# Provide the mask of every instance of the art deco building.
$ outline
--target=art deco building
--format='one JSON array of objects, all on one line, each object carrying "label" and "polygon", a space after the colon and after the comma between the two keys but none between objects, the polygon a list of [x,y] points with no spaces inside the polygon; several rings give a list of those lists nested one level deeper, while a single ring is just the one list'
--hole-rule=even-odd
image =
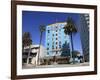
[{"label": "art deco building", "polygon": [[53,56],[57,55],[55,56],[59,55],[57,56],[61,55],[70,56],[70,47],[69,49],[70,45],[69,47],[70,43],[70,40],[68,35],[65,35],[63,27],[65,26],[66,22],[56,22],[58,23],[51,24],[46,26],[46,43],[45,43],[47,50],[47,55],[49,56]]}]

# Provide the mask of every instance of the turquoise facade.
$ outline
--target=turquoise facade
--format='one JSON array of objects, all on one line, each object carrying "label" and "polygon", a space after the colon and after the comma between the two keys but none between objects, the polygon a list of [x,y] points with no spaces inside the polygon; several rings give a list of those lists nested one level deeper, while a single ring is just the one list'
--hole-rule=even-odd
[{"label": "turquoise facade", "polygon": [[51,24],[46,26],[46,41],[45,45],[47,50],[47,55],[52,56],[59,55],[63,55],[64,54],[66,56],[70,56],[70,38],[68,34],[67,36],[64,32],[63,26],[64,27],[66,23],[64,22],[60,22],[58,23]]}]

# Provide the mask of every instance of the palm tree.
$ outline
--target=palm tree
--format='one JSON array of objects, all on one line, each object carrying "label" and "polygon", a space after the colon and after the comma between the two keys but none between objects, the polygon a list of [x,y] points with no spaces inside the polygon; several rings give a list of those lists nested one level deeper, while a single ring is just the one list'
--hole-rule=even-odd
[{"label": "palm tree", "polygon": [[27,59],[27,65],[29,62],[29,58],[31,50],[31,46],[32,42],[31,36],[29,32],[24,32],[22,39],[22,41],[23,45],[22,43],[23,50],[24,52],[24,47],[29,46],[29,49]]},{"label": "palm tree", "polygon": [[70,17],[68,17],[67,22],[67,23],[64,27],[64,32],[66,35],[70,35],[71,43],[72,53],[70,53],[71,59],[73,59],[73,53],[74,49],[73,44],[73,39],[72,34],[77,32],[77,30],[76,30],[74,22],[72,18]]},{"label": "palm tree", "polygon": [[45,31],[45,26],[44,25],[40,25],[40,40],[39,47],[38,60],[38,66],[39,64],[40,59],[39,61],[40,57],[39,59],[40,53],[40,47],[41,45],[43,32]]}]

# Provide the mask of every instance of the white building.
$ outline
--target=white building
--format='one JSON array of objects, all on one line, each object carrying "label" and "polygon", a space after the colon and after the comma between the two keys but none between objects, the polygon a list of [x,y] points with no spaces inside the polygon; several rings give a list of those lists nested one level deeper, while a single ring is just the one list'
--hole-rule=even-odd
[{"label": "white building", "polygon": [[23,64],[27,63],[27,60],[29,59],[29,62],[28,63],[31,64],[36,65],[38,60],[38,56],[39,54],[39,59],[41,59],[45,57],[46,53],[46,49],[41,45],[40,48],[40,52],[39,49],[39,45],[31,45],[30,48],[31,46],[30,50],[30,54],[29,51],[29,46],[25,47],[24,50],[23,55],[22,53]]}]

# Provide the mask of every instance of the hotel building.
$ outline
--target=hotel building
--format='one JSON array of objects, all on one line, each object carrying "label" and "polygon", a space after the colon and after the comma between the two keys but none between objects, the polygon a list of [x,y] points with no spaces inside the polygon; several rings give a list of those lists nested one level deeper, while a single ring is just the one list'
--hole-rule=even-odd
[{"label": "hotel building", "polygon": [[45,43],[47,51],[47,56],[61,56],[63,52],[64,54],[64,51],[66,56],[70,56],[70,47],[69,49],[70,45],[70,42],[69,35],[66,35],[64,32],[63,26],[64,27],[66,23],[67,22],[56,22],[58,23],[51,24],[46,26],[46,43]]}]

